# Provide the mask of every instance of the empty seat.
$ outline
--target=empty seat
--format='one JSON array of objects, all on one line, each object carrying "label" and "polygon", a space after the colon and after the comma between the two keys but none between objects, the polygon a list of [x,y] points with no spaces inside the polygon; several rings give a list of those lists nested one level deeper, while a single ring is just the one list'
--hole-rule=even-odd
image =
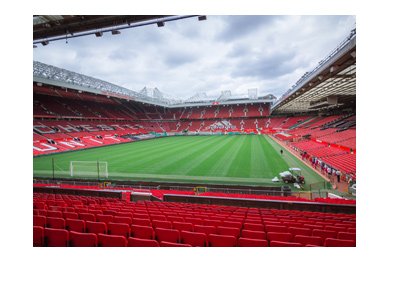
[{"label": "empty seat", "polygon": [[323,240],[321,237],[313,236],[296,235],[293,240],[293,242],[301,243],[304,246],[309,245],[322,246],[323,244]]},{"label": "empty seat", "polygon": [[267,240],[270,241],[275,241],[290,242],[292,241],[293,235],[290,233],[286,233],[272,232],[268,232],[267,235]]},{"label": "empty seat", "polygon": [[203,225],[208,226],[213,226],[217,227],[217,226],[221,225],[222,222],[220,220],[216,220],[204,219],[203,221]]},{"label": "empty seat", "polygon": [[33,246],[36,247],[40,247],[44,246],[44,228],[41,226],[33,226]]},{"label": "empty seat", "polygon": [[208,235],[208,245],[212,247],[232,247],[236,246],[237,243],[237,239],[233,236],[221,235],[212,234]]},{"label": "empty seat", "polygon": [[161,241],[160,243],[160,247],[191,247],[191,245],[187,244],[175,243],[171,242]]},{"label": "empty seat", "polygon": [[263,231],[255,231],[243,229],[241,233],[241,237],[246,238],[257,239],[261,239],[265,240],[266,238],[266,233]]},{"label": "empty seat", "polygon": [[84,220],[72,219],[66,219],[66,229],[70,231],[81,232],[85,232],[85,222]]},{"label": "empty seat", "polygon": [[325,240],[327,238],[336,238],[337,236],[337,232],[333,231],[326,230],[314,229],[312,232],[312,236],[317,236],[321,237]]},{"label": "empty seat", "polygon": [[259,224],[249,223],[244,223],[243,225],[243,229],[251,230],[256,231],[264,231],[264,225],[260,223]]},{"label": "empty seat", "polygon": [[172,227],[172,223],[169,221],[153,220],[152,223],[153,228],[158,228],[171,229]]},{"label": "empty seat", "polygon": [[44,231],[44,241],[45,246],[52,247],[64,247],[68,246],[69,238],[69,233],[67,230],[63,229],[45,228]]},{"label": "empty seat", "polygon": [[298,235],[311,236],[312,234],[312,230],[308,228],[293,227],[289,227],[288,230],[288,232],[292,233],[294,237],[295,236]]},{"label": "empty seat", "polygon": [[178,230],[169,229],[161,228],[156,228],[155,231],[155,236],[156,240],[160,242],[163,241],[178,243],[179,243],[180,239],[180,235]]},{"label": "empty seat", "polygon": [[132,224],[132,219],[131,217],[115,216],[114,217],[113,222],[116,223],[124,223],[130,225]]},{"label": "empty seat", "polygon": [[92,233],[99,234],[97,233],[106,234],[107,232],[107,225],[103,222],[98,222],[86,221],[86,232],[88,233]]},{"label": "empty seat", "polygon": [[86,222],[89,221],[95,222],[96,220],[95,215],[90,213],[79,213],[79,219],[85,220]]},{"label": "empty seat", "polygon": [[226,227],[237,228],[241,229],[242,227],[242,223],[237,221],[225,221],[223,222],[222,222],[220,226]]},{"label": "empty seat", "polygon": [[123,247],[127,246],[127,241],[126,237],[117,235],[112,235],[100,234],[101,233],[97,234],[98,240],[98,246],[103,247]]},{"label": "empty seat", "polygon": [[284,233],[288,232],[288,227],[283,225],[274,225],[269,224],[265,225],[265,231],[268,232],[279,232]]},{"label": "empty seat", "polygon": [[46,220],[46,227],[56,229],[65,229],[65,220],[63,218],[47,217]]},{"label": "empty seat", "polygon": [[150,219],[146,218],[141,218],[133,217],[132,222],[132,224],[137,225],[148,226],[152,226]]},{"label": "empty seat", "polygon": [[229,235],[233,236],[237,238],[240,236],[240,228],[234,227],[228,227],[218,226],[217,229],[217,234],[220,235]]},{"label": "empty seat", "polygon": [[211,234],[216,234],[217,228],[214,226],[195,225],[194,226],[194,232],[204,233],[208,235]]},{"label": "empty seat", "polygon": [[64,212],[63,215],[64,219],[79,219],[79,215],[77,213],[73,212]]},{"label": "empty seat", "polygon": [[99,222],[103,222],[107,224],[108,224],[108,223],[113,221],[113,216],[111,215],[97,214],[96,217],[96,221]]},{"label": "empty seat", "polygon": [[273,247],[301,247],[302,245],[301,243],[291,242],[275,241],[270,241],[270,246]]},{"label": "empty seat", "polygon": [[185,231],[181,231],[181,242],[185,244],[188,244],[195,247],[200,247],[207,246],[207,235],[204,233],[193,232]]},{"label": "empty seat", "polygon": [[356,233],[344,232],[338,232],[337,237],[338,239],[347,240],[351,240],[356,241]]},{"label": "empty seat", "polygon": [[70,245],[68,246],[75,247],[97,247],[98,243],[98,239],[96,234],[92,233],[84,233],[72,231],[71,230],[69,234],[70,240]]},{"label": "empty seat", "polygon": [[333,226],[325,226],[325,230],[329,230],[337,232],[345,232],[347,231],[347,227]]},{"label": "empty seat", "polygon": [[33,226],[40,226],[44,228],[45,226],[46,228],[46,218],[45,216],[35,215],[33,217]]},{"label": "empty seat", "polygon": [[61,211],[54,211],[48,210],[47,213],[47,217],[63,218],[63,215]]},{"label": "empty seat", "polygon": [[131,237],[139,238],[144,239],[149,239],[153,240],[155,236],[155,234],[153,228],[149,226],[133,225],[131,225]]},{"label": "empty seat", "polygon": [[128,238],[128,247],[158,247],[160,246],[158,242],[158,241],[151,239],[143,239],[141,238],[132,237]]},{"label": "empty seat", "polygon": [[128,224],[124,223],[114,223],[110,222],[109,224],[108,222],[108,234],[113,235],[118,235],[125,236],[127,239],[130,235],[130,227]]},{"label": "empty seat", "polygon": [[324,244],[324,246],[329,247],[355,247],[356,245],[355,241],[353,240],[347,240],[331,238],[326,238]]},{"label": "empty seat", "polygon": [[193,225],[190,223],[181,222],[173,221],[172,224],[173,228],[180,231],[188,231],[193,232]]},{"label": "empty seat", "polygon": [[268,242],[267,240],[259,239],[253,239],[240,237],[238,241],[238,246],[241,247],[266,247],[268,246]]}]

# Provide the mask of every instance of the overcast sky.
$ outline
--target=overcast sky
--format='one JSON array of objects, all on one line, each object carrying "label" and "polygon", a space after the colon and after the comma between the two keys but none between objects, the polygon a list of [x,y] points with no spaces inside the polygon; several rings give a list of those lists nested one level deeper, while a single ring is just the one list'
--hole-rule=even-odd
[{"label": "overcast sky", "polygon": [[91,36],[69,39],[67,44],[63,41],[55,41],[46,46],[39,45],[33,52],[33,59],[45,63],[101,79],[139,92],[144,86],[157,88],[167,95],[179,98],[188,98],[198,92],[205,92],[209,95],[220,95],[222,90],[230,90],[235,94],[247,93],[249,88],[257,88],[259,96],[271,93],[278,97],[291,87],[304,73],[311,70],[350,33],[355,26],[356,20],[354,16],[207,16],[207,21],[198,21],[196,17],[166,23],[164,27],[159,28],[153,25],[123,30],[120,35],[112,36],[109,32],[100,38]]}]

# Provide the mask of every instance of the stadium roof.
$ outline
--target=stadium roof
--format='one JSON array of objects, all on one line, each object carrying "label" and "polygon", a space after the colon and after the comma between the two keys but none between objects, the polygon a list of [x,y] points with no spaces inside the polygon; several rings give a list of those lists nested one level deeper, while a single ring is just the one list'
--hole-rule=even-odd
[{"label": "stadium roof", "polygon": [[348,37],[334,50],[323,60],[319,64],[313,71],[307,73],[273,105],[272,110],[273,114],[298,113],[335,109],[339,107],[343,108],[347,106],[355,106],[356,96],[356,31],[354,28]]}]

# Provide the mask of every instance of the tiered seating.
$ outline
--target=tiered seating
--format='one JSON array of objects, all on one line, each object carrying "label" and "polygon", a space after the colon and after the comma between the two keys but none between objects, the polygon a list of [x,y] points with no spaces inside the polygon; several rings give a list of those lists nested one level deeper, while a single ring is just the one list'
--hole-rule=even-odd
[{"label": "tiered seating", "polygon": [[[229,247],[236,246],[355,246],[355,234],[356,220],[355,215],[267,209],[165,202],[143,202],[133,203],[111,198],[88,197],[34,193],[34,233],[33,242],[34,246],[116,246],[120,247],[131,246],[225,246]],[[75,213],[80,219],[71,219],[65,218]]]}]

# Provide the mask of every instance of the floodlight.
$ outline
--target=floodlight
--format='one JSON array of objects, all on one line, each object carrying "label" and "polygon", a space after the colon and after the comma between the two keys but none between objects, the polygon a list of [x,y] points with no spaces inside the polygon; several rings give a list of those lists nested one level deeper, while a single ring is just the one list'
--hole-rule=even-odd
[{"label": "floodlight", "polygon": [[111,31],[112,35],[117,35],[122,33],[118,30],[113,30]]},{"label": "floodlight", "polygon": [[199,15],[198,20],[201,21],[206,20],[208,18],[204,15],[200,16]]},{"label": "floodlight", "polygon": [[45,46],[49,44],[49,42],[47,39],[46,41],[42,41],[41,43],[44,47]]},{"label": "floodlight", "polygon": [[103,33],[104,32],[99,32],[101,31],[95,33],[96,38],[97,37],[102,37]]},{"label": "floodlight", "polygon": [[165,23],[161,21],[162,22],[157,22],[157,26],[159,27],[163,27],[165,24]]}]

